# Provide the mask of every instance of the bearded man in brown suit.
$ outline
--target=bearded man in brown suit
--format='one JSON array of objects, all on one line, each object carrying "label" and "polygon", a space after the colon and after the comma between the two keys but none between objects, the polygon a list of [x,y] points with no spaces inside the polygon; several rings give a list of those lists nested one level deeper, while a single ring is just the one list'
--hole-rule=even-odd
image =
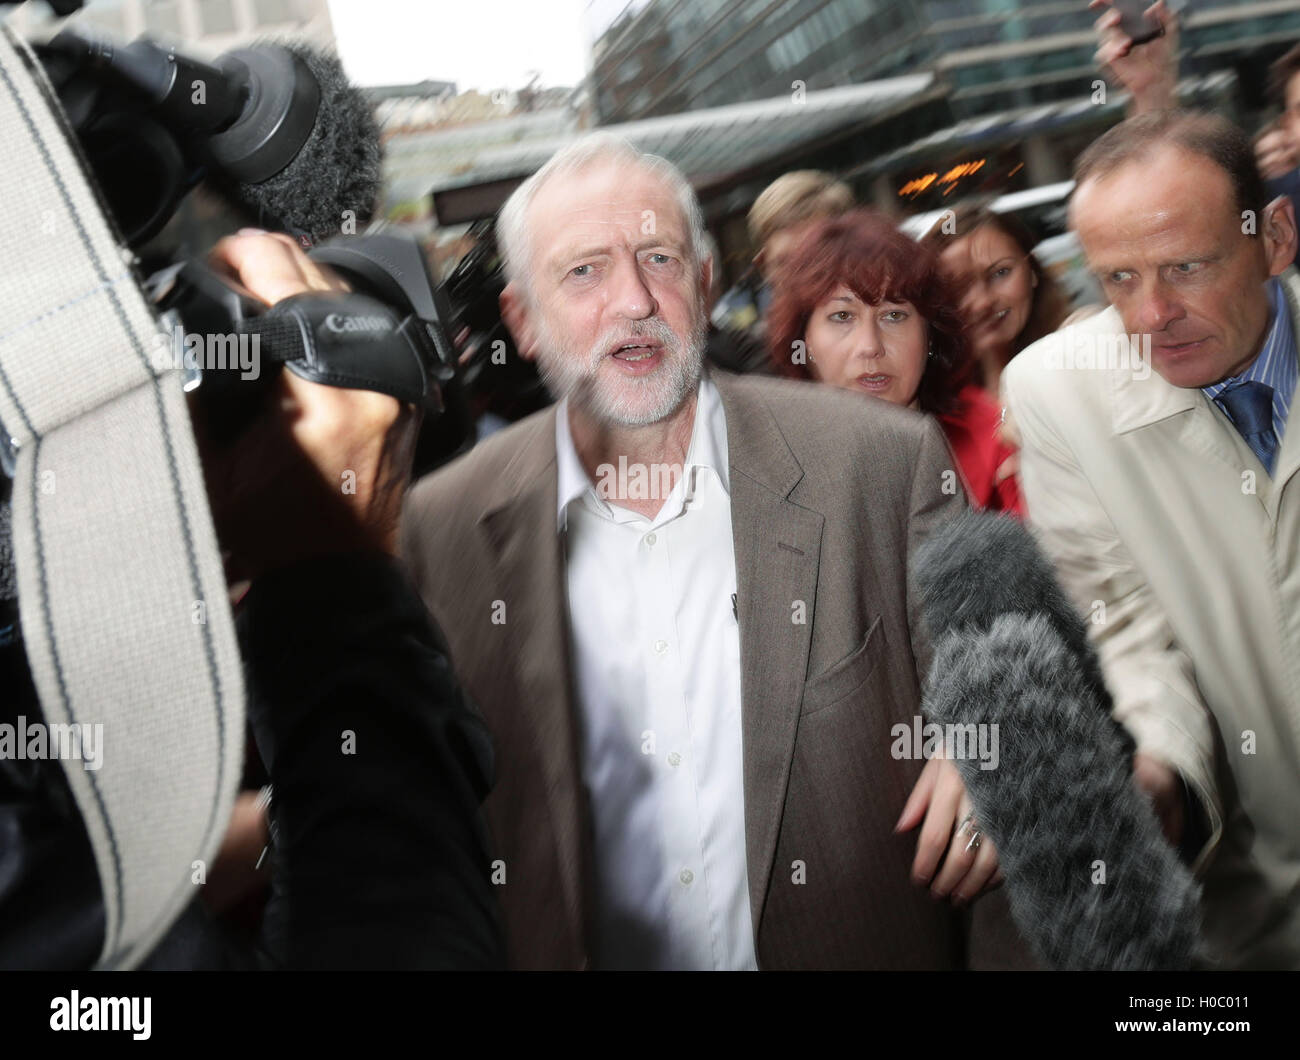
[{"label": "bearded man in brown suit", "polygon": [[[951,763],[892,758],[891,726],[918,716],[927,649],[908,575],[916,545],[962,505],[940,429],[924,416],[831,388],[705,371],[702,362],[712,268],[695,193],[673,166],[601,135],[562,151],[512,196],[498,223],[509,283],[501,307],[523,356],[535,358],[558,404],[499,433],[414,487],[403,520],[403,553],[449,644],[460,679],[483,710],[496,741],[498,784],[485,805],[512,965],[531,968],[953,968],[967,964],[962,914],[937,896],[965,903],[997,879],[993,844],[972,842],[966,795]],[[919,844],[906,834],[924,819]]]}]

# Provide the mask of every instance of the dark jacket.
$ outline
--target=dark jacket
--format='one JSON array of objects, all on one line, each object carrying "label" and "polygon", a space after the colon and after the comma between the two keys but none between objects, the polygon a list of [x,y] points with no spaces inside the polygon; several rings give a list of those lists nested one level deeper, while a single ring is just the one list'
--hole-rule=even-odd
[{"label": "dark jacket", "polygon": [[[502,964],[501,932],[477,815],[490,786],[492,753],[486,730],[451,674],[443,641],[395,563],[385,556],[357,554],[312,560],[259,578],[242,603],[236,622],[246,669],[249,718],[275,790],[271,813],[276,837],[272,892],[256,947],[234,944],[195,899],[144,965],[155,968],[486,968]],[[103,911],[91,849],[59,762],[2,761],[0,776],[0,968],[86,968],[95,962],[103,942]],[[0,699],[0,723],[41,716],[34,692],[11,653]]]}]

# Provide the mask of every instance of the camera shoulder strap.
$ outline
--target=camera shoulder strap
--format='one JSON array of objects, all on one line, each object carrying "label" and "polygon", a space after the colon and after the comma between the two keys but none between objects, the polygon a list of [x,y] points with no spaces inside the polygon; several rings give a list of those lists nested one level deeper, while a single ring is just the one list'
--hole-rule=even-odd
[{"label": "camera shoulder strap", "polygon": [[0,34],[0,198],[9,216],[0,233],[0,439],[13,470],[13,538],[22,632],[44,717],[46,753],[59,757],[91,837],[105,905],[105,937],[98,967],[125,968],[139,964],[193,896],[225,831],[242,766],[244,698],[240,663],[223,574],[179,371],[156,371],[149,355],[162,331],[96,196],[43,72],[27,46],[6,26]]}]

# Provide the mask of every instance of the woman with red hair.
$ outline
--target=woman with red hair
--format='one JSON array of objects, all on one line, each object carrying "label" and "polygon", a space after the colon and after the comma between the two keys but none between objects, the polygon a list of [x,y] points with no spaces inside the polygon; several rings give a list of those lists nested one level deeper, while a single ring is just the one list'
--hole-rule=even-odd
[{"label": "woman with red hair", "polygon": [[1014,450],[999,439],[1000,410],[991,397],[971,380],[973,373],[955,292],[941,272],[934,251],[911,240],[884,217],[868,210],[859,210],[815,225],[805,233],[774,279],[774,297],[768,316],[769,349],[777,374],[829,383],[936,416],[944,432],[971,504],[978,508],[1022,514],[1022,503],[1014,469]]}]

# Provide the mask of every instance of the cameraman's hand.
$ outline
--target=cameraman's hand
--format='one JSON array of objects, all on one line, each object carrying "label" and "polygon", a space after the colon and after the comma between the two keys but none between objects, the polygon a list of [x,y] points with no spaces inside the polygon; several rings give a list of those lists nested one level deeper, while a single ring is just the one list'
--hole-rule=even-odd
[{"label": "cameraman's hand", "polygon": [[[375,549],[395,554],[402,497],[408,480],[419,417],[415,409],[390,396],[364,390],[352,390],[305,381],[286,369],[278,372],[272,399],[254,424],[229,447],[219,449],[205,440],[199,413],[196,422],[214,516],[223,547],[230,553],[232,581],[316,555]],[[290,237],[247,230],[217,243],[209,264],[268,306],[294,294],[315,290],[348,290],[341,278],[310,260]]]}]

